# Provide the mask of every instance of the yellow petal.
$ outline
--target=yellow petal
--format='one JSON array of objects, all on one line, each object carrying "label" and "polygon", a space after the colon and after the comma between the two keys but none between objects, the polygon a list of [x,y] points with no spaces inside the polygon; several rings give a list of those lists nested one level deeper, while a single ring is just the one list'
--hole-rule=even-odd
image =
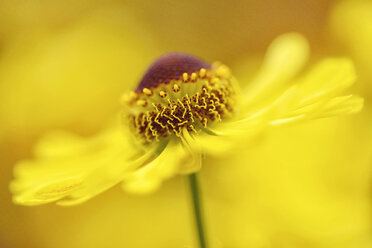
[{"label": "yellow petal", "polygon": [[68,156],[76,155],[81,154],[85,152],[89,152],[89,149],[92,149],[92,143],[94,139],[88,139],[77,135],[67,131],[59,130],[53,130],[45,134],[42,139],[38,142],[34,148],[34,153],[36,157],[43,158],[48,158]]},{"label": "yellow petal", "polygon": [[303,67],[308,60],[309,52],[309,46],[306,39],[302,35],[295,33],[290,33],[279,36],[271,45],[268,50],[263,64],[260,71],[256,77],[244,93],[244,105],[248,106],[253,104],[257,105],[259,102],[271,97],[272,95],[276,95],[280,89],[287,86],[291,79],[293,79]]},{"label": "yellow petal", "polygon": [[355,82],[355,72],[353,64],[349,59],[340,58],[338,59],[326,59],[320,62],[296,83],[294,87],[286,91],[283,95],[287,95],[285,100],[275,106],[270,110],[272,114],[270,125],[280,125],[297,121],[334,116],[335,115],[349,114],[359,111],[362,106],[362,101],[356,99],[345,101],[347,98],[338,96]]},{"label": "yellow petal", "polygon": [[222,156],[226,156],[228,152],[233,152],[233,148],[240,144],[244,143],[245,147],[249,145],[253,142],[255,142],[255,138],[261,133],[266,126],[267,122],[264,115],[258,115],[251,118],[252,119],[247,119],[223,123],[215,127],[212,131],[215,135],[206,134],[195,137],[195,142],[197,142],[200,148],[203,152],[203,154],[208,154],[212,155],[216,157]]},{"label": "yellow petal", "polygon": [[18,204],[27,205],[36,205],[43,204],[61,199],[62,198],[81,187],[83,183],[83,178],[77,175],[74,177],[64,177],[53,181],[45,182],[45,184],[37,185],[29,190],[25,191],[21,194],[16,195],[14,198],[14,202]]},{"label": "yellow petal", "polygon": [[351,114],[359,112],[363,108],[364,100],[362,97],[349,95],[348,96],[336,97],[327,102],[319,112],[321,112],[316,117],[318,118],[334,116],[340,115]]},{"label": "yellow petal", "polygon": [[[342,96],[338,96],[344,91],[352,85],[355,81],[355,72],[353,64],[349,59],[341,58],[326,59],[320,62],[304,76],[294,82],[292,86],[280,93],[277,93],[278,97],[273,99],[254,112],[242,110],[237,120],[221,124],[213,131],[217,138],[213,137],[200,138],[199,142],[206,151],[212,147],[212,152],[223,147],[225,150],[232,139],[246,141],[256,136],[269,126],[275,126],[320,118],[356,113],[363,107],[363,101],[360,97]],[[222,147],[220,144],[222,140],[224,141]],[[221,140],[217,141],[222,136]]]},{"label": "yellow petal", "polygon": [[63,132],[54,132],[53,134],[47,135],[45,139],[41,140],[36,150],[36,157],[32,160],[18,162],[15,168],[15,174],[16,178],[11,184],[11,191],[13,192],[15,202],[21,204],[40,204],[63,199],[62,204],[74,204],[84,201],[101,192],[111,187],[121,181],[126,173],[133,171],[142,161],[138,160],[132,161],[132,158],[137,154],[135,150],[131,149],[128,137],[124,136],[119,125],[114,128],[108,129],[94,137],[84,139],[71,134],[67,134]]},{"label": "yellow petal", "polygon": [[346,58],[328,58],[330,59],[325,59],[314,66],[314,68],[298,82],[299,90],[296,96],[298,102],[300,106],[302,106],[316,102],[336,95],[342,92],[346,89],[350,87],[355,81],[356,77],[355,69],[353,64],[351,60]]},{"label": "yellow petal", "polygon": [[358,70],[358,75],[363,83],[359,85],[360,90],[366,97],[366,93],[370,96],[372,92],[371,82],[372,76],[371,56],[372,52],[372,1],[366,0],[345,0],[343,1],[339,1],[334,5],[330,14],[330,30],[332,34],[342,46],[354,59]]},{"label": "yellow petal", "polygon": [[182,135],[181,140],[184,148],[181,154],[181,161],[182,165],[179,170],[180,175],[181,174],[189,174],[194,173],[200,170],[202,166],[202,148],[198,142],[197,138],[191,136],[187,129],[184,129]]},{"label": "yellow petal", "polygon": [[124,190],[134,193],[149,193],[159,188],[163,180],[167,179],[177,174],[184,151],[182,147],[176,140],[172,140],[158,157],[133,173],[125,177],[122,185]]}]

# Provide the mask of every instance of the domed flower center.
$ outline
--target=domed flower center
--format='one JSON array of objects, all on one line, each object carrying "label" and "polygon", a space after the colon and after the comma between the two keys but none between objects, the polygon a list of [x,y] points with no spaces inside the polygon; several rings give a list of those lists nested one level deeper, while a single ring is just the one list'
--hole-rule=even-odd
[{"label": "domed flower center", "polygon": [[124,96],[124,101],[127,111],[126,115],[129,121],[129,125],[132,129],[134,134],[144,143],[148,143],[172,136],[176,136],[180,137],[185,129],[190,132],[198,133],[203,129],[207,128],[208,126],[232,115],[234,111],[235,101],[235,91],[233,87],[233,79],[229,70],[226,66],[219,64],[210,65],[197,58],[183,54],[169,54],[158,59],[148,70],[139,84],[136,90]]},{"label": "domed flower center", "polygon": [[197,58],[188,55],[180,54],[170,54],[160,58],[152,64],[145,74],[138,86],[136,92],[141,91],[145,88],[153,88],[157,87],[161,83],[169,83],[173,79],[180,79],[184,72],[191,75],[194,72],[199,72],[201,68],[209,69],[210,65]]}]

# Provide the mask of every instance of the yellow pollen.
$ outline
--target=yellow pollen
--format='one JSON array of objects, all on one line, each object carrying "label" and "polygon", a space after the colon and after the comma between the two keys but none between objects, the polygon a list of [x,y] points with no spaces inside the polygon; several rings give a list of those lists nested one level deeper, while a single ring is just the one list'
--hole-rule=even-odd
[{"label": "yellow pollen", "polygon": [[143,91],[143,93],[147,95],[148,96],[152,96],[152,94],[153,94],[151,90],[147,88],[144,88]]},{"label": "yellow pollen", "polygon": [[163,98],[167,96],[167,92],[165,91],[160,91],[159,94],[159,96]]},{"label": "yellow pollen", "polygon": [[197,74],[195,72],[191,74],[191,81],[195,81],[197,77]]},{"label": "yellow pollen", "polygon": [[185,80],[185,83],[188,79],[188,74],[187,73],[183,73],[182,76],[184,82]]},{"label": "yellow pollen", "polygon": [[225,78],[229,76],[230,76],[230,70],[227,66],[223,65],[221,65],[217,68],[216,72],[217,76]]},{"label": "yellow pollen", "polygon": [[206,69],[205,68],[201,68],[199,74],[200,77],[202,78],[206,76]]},{"label": "yellow pollen", "polygon": [[215,84],[219,82],[221,80],[218,78],[213,78],[211,81],[212,84]]},{"label": "yellow pollen", "polygon": [[180,90],[180,86],[178,84],[174,84],[173,87],[173,91],[175,92],[179,92]]},{"label": "yellow pollen", "polygon": [[132,91],[128,94],[123,94],[120,100],[121,103],[126,104],[130,104],[134,101],[138,99],[138,94]]},{"label": "yellow pollen", "polygon": [[132,91],[129,93],[129,96],[133,99],[137,99],[139,96],[136,92]]},{"label": "yellow pollen", "polygon": [[147,106],[147,101],[145,100],[138,100],[137,103],[137,105],[144,107]]}]

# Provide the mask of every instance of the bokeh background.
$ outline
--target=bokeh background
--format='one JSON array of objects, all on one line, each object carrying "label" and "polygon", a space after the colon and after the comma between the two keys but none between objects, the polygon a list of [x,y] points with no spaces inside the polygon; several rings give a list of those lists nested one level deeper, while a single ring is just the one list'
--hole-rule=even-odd
[{"label": "bokeh background", "polygon": [[118,99],[123,92],[133,88],[140,79],[147,66],[159,55],[172,51],[189,52],[210,61],[220,60],[230,66],[241,84],[248,84],[262,61],[266,48],[275,37],[286,32],[300,32],[308,38],[311,48],[311,62],[327,56],[349,56],[355,61],[359,80],[353,91],[365,97],[366,103],[364,110],[356,116],[319,120],[300,125],[269,130],[255,146],[241,148],[235,156],[207,159],[201,173],[208,234],[212,247],[313,248],[372,247],[372,180],[372,109],[372,1],[364,0],[282,0],[182,1],[56,0],[0,0],[0,236],[0,248],[7,248],[162,247],[197,247],[188,195],[184,179],[180,177],[170,180],[156,193],[149,195],[129,195],[117,187],[81,205],[73,207],[59,207],[52,204],[36,207],[13,206],[8,188],[14,164],[17,160],[31,156],[33,144],[47,129],[62,128],[87,136],[98,132],[119,109]]}]

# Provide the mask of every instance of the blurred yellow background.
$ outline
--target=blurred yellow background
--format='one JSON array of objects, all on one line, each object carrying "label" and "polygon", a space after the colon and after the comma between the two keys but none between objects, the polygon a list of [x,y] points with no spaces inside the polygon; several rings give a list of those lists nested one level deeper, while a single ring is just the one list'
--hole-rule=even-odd
[{"label": "blurred yellow background", "polygon": [[33,144],[45,131],[54,128],[62,128],[74,131],[82,135],[90,135],[101,129],[119,109],[118,99],[124,91],[135,87],[149,63],[161,54],[171,51],[189,52],[210,61],[219,60],[230,66],[241,84],[248,84],[259,64],[269,43],[279,34],[295,31],[303,34],[310,40],[312,61],[327,56],[351,56],[355,61],[359,79],[355,90],[367,100],[363,113],[355,116],[321,120],[297,126],[270,130],[254,147],[242,147],[237,156],[221,159],[207,158],[201,173],[208,232],[212,247],[361,247],[372,247],[371,213],[372,121],[371,107],[372,89],[372,59],[369,55],[372,48],[372,2],[367,0],[347,1],[297,0],[169,1],[103,1],[99,0],[61,1],[0,1],[0,203],[0,247],[56,248],[63,247],[197,247],[184,179],[180,177],[170,180],[156,193],[143,196],[129,195],[116,187],[82,205],[68,208],[59,207],[52,204],[38,207],[13,206],[8,188],[15,161],[30,156]]}]

